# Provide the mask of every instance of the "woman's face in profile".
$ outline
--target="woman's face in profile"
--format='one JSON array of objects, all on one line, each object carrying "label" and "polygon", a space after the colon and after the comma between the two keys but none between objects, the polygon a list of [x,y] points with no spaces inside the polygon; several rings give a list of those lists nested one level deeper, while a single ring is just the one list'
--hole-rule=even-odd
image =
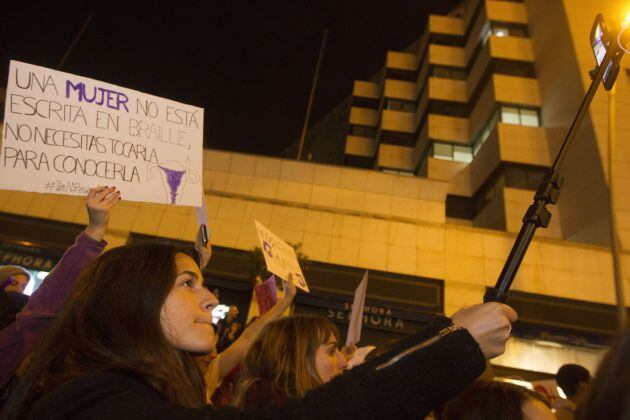
[{"label": "woman's face in profile", "polygon": [[347,366],[346,360],[338,349],[337,339],[332,334],[329,339],[318,347],[315,354],[315,359],[316,371],[323,383],[326,383],[330,381],[335,377],[343,373]]},{"label": "woman's face in profile", "polygon": [[203,278],[198,266],[192,258],[187,255],[179,253],[175,256],[176,274],[174,284],[161,309],[161,322],[162,328],[169,342],[180,350],[197,353],[210,353],[215,346],[214,330],[212,324],[212,309],[218,305],[218,301],[211,292],[203,286]]}]

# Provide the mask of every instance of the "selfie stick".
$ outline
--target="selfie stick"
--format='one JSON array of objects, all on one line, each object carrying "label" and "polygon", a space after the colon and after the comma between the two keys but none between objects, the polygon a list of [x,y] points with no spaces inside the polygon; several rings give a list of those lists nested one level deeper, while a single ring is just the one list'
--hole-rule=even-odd
[{"label": "selfie stick", "polygon": [[[536,231],[538,227],[547,228],[552,216],[546,205],[557,203],[562,183],[560,172],[563,163],[602,79],[607,71],[619,66],[619,62],[624,52],[620,47],[616,37],[610,37],[607,53],[596,71],[591,72],[592,81],[561,147],[551,168],[546,175],[534,196],[534,202],[527,210],[523,219],[523,224],[494,288],[487,291],[484,296],[484,302],[496,301],[504,303],[507,298],[507,294]],[[607,80],[606,87],[608,91],[612,86],[617,73],[611,72],[612,80]]]}]

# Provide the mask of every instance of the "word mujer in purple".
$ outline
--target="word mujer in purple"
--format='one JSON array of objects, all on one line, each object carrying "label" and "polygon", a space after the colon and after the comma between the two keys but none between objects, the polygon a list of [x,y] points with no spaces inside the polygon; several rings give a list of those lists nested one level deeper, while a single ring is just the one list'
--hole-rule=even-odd
[{"label": "word mujer in purple", "polygon": [[89,96],[85,83],[81,82],[74,84],[69,80],[66,80],[66,98],[70,98],[72,92],[74,91],[78,93],[78,101],[80,102],[84,101],[90,103],[94,103],[99,106],[104,105],[111,109],[119,110],[122,106],[126,112],[129,112],[127,105],[129,98],[123,93],[95,86],[91,90],[91,97]]}]

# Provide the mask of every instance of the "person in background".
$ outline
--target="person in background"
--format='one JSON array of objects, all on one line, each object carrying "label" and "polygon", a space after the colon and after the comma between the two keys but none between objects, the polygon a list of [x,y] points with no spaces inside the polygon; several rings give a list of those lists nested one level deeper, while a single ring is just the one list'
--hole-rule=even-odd
[{"label": "person in background", "polygon": [[9,265],[0,267],[0,289],[1,289],[7,292],[12,292],[23,293],[31,279],[30,273],[22,267],[13,265]]},{"label": "person in background", "polygon": [[565,394],[568,399],[558,399],[554,408],[556,416],[560,420],[573,420],[577,408],[582,402],[586,394],[589,384],[591,380],[591,376],[588,370],[582,366],[575,364],[566,364],[560,367],[556,375],[556,381]]},{"label": "person in background", "polygon": [[28,296],[22,293],[16,292],[5,292],[4,290],[0,290],[0,331],[15,321],[17,315],[28,302]]},{"label": "person in background", "polygon": [[217,325],[218,343],[218,347],[217,349],[219,353],[223,351],[230,344],[226,342],[227,336],[231,329],[231,325],[236,322],[237,318],[239,314],[239,310],[237,306],[231,305],[229,308],[228,312],[224,318],[218,321]]},{"label": "person in background", "polygon": [[219,340],[218,349],[221,349],[221,352],[225,351],[228,347],[236,341],[240,335],[242,324],[237,321],[233,321],[229,326],[227,330]]},{"label": "person in background", "polygon": [[296,288],[291,278],[284,282],[284,296],[276,304],[260,317],[257,316],[245,329],[241,335],[222,352],[217,355],[216,349],[208,355],[198,357],[201,367],[204,372],[204,380],[206,388],[206,399],[208,403],[211,403],[214,392],[221,384],[225,377],[242,363],[246,355],[262,329],[271,322],[281,317],[284,312],[290,307],[296,294]]},{"label": "person in background", "polygon": [[31,353],[40,341],[42,336],[49,328],[64,304],[73,287],[79,272],[102,252],[106,244],[103,240],[109,219],[109,212],[120,200],[120,194],[115,188],[99,187],[88,190],[86,204],[89,220],[88,226],[82,233],[78,235],[73,246],[66,251],[57,265],[30,299],[21,312],[17,314],[16,320],[0,332],[0,387],[4,386],[14,374],[20,364],[27,355]]},{"label": "person in background", "polygon": [[346,369],[347,363],[345,358],[338,349],[339,333],[335,325],[325,317],[301,314],[279,319],[269,324],[261,333],[252,346],[244,361],[244,372],[236,388],[234,405],[243,409],[262,409],[269,405],[281,406],[289,398],[302,398],[309,391],[333,379]]},{"label": "person in background", "polygon": [[440,420],[478,420],[482,419],[505,420],[554,420],[555,416],[545,400],[535,392],[523,387],[508,383],[484,379],[476,381],[457,396],[448,402],[436,417]]},{"label": "person in background", "polygon": [[575,418],[579,420],[597,419],[616,420],[630,420],[630,328],[618,336],[602,360],[583,400],[576,413]]},{"label": "person in background", "polygon": [[115,188],[100,187],[89,190],[85,203],[89,219],[88,226],[75,240],[74,244],[66,251],[56,266],[15,316],[15,320],[0,330],[0,399],[3,403],[17,382],[16,375],[19,366],[32,351],[36,348],[62,308],[76,281],[79,272],[102,252],[107,243],[103,240],[109,220],[109,212],[121,199],[120,194]]}]

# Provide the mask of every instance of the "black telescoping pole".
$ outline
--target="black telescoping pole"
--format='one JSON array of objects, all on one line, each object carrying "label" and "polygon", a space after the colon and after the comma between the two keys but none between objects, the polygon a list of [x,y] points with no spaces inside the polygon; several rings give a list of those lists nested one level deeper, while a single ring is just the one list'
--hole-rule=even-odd
[{"label": "black telescoping pole", "polygon": [[556,204],[558,199],[562,181],[560,174],[560,169],[573,142],[596,92],[610,64],[620,59],[622,53],[615,38],[607,52],[594,77],[561,147],[551,168],[535,194],[533,203],[527,210],[523,220],[523,224],[499,277],[493,289],[489,289],[484,296],[484,302],[494,301],[504,303],[507,298],[507,294],[536,231],[540,227],[546,228],[549,224],[552,215],[546,207],[549,204]]}]

